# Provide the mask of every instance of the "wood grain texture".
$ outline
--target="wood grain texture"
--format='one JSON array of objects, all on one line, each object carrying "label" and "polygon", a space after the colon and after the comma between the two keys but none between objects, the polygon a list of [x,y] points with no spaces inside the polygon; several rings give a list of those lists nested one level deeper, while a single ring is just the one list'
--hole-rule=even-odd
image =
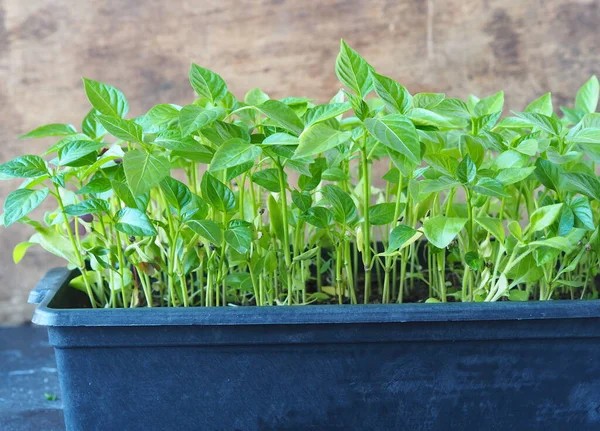
[{"label": "wood grain texture", "polygon": [[[131,103],[131,115],[140,115],[158,102],[187,103],[194,97],[186,77],[190,61],[219,72],[238,97],[258,86],[275,98],[292,95],[312,97],[319,101],[326,101],[340,88],[333,71],[340,38],[344,38],[381,72],[402,82],[411,92],[436,91],[463,97],[470,92],[484,96],[505,88],[507,107],[522,110],[528,101],[552,89],[555,105],[568,104],[577,89],[596,69],[600,61],[599,29],[600,6],[598,1],[539,0],[535,1],[505,0],[347,0],[262,1],[122,0],[0,0],[0,161],[25,153],[37,153],[49,144],[49,140],[19,141],[15,137],[39,125],[56,121],[79,124],[88,107],[79,77],[83,76],[110,83],[123,90]],[[47,268],[61,262],[34,248],[19,266],[13,266],[10,252],[15,244],[28,238],[27,228],[18,227],[0,234],[0,322],[18,322],[28,319],[31,308],[24,305],[27,292]],[[3,199],[15,183],[1,183],[0,195]]]}]

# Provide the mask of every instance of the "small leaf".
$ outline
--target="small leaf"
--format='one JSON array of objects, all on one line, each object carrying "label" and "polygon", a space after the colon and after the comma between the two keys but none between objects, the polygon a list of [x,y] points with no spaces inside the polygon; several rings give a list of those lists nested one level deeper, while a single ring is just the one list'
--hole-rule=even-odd
[{"label": "small leaf", "polygon": [[194,104],[183,106],[180,112],[179,116],[181,135],[184,138],[204,127],[212,123],[224,115],[224,110],[219,107],[206,109]]},{"label": "small leaf", "polygon": [[523,113],[514,112],[517,116],[524,120],[529,124],[542,130],[551,135],[555,136],[559,135],[562,128],[561,124],[553,118],[542,114],[534,113],[523,112]]},{"label": "small leaf", "polygon": [[267,100],[255,108],[266,116],[279,126],[292,132],[297,135],[301,133],[304,127],[303,123],[294,111],[284,103],[274,100]]},{"label": "small leaf", "polygon": [[239,253],[244,254],[248,252],[251,246],[252,238],[252,233],[248,227],[239,225],[241,226],[237,226],[229,228],[225,232],[225,241]]},{"label": "small leaf", "polygon": [[589,230],[595,230],[595,224],[593,218],[593,214],[589,203],[586,198],[579,196],[572,199],[570,203],[570,207],[573,212],[576,219],[576,226],[578,221],[584,227]]},{"label": "small leaf", "polygon": [[369,207],[368,211],[369,215],[369,223],[376,226],[388,224],[394,222],[395,208],[396,207],[395,203],[381,203]]},{"label": "small leaf", "polygon": [[334,216],[333,212],[329,209],[325,207],[320,206],[316,206],[310,208],[301,215],[301,218],[308,223],[316,227],[321,229],[325,229],[330,226],[333,222]]},{"label": "small leaf", "polygon": [[78,203],[65,206],[65,213],[69,215],[76,216],[81,216],[89,214],[106,213],[110,213],[110,206],[108,201],[102,199],[96,198],[91,198]]},{"label": "small leaf", "polygon": [[349,223],[355,220],[358,215],[356,206],[350,195],[335,185],[326,185],[322,190],[324,197],[332,206],[336,220],[340,223]]},{"label": "small leaf", "polygon": [[499,181],[495,179],[486,177],[481,177],[477,182],[472,188],[476,192],[489,196],[500,198],[507,197],[511,197],[510,193],[506,192],[503,184]]},{"label": "small leaf", "polygon": [[27,250],[33,245],[35,245],[35,243],[29,242],[22,242],[18,244],[17,244],[13,250],[13,260],[15,264],[17,264],[23,259],[25,255]]},{"label": "small leaf", "polygon": [[160,183],[160,187],[168,204],[179,212],[186,206],[192,202],[193,198],[192,194],[188,187],[183,183],[170,177],[165,177]]},{"label": "small leaf", "polygon": [[147,215],[138,209],[126,207],[122,209],[117,213],[116,218],[115,229],[128,235],[139,236],[156,236],[157,232]]},{"label": "small leaf", "polygon": [[476,167],[468,153],[459,164],[457,168],[456,173],[457,180],[464,184],[468,184],[473,182],[476,176],[477,171]]},{"label": "small leaf", "polygon": [[528,167],[524,168],[514,168],[501,170],[498,174],[495,179],[504,185],[509,185],[517,183],[522,181],[528,178],[536,169],[536,167]]},{"label": "small leaf", "polygon": [[40,190],[18,189],[12,192],[8,195],[4,204],[4,225],[7,227],[18,221],[28,214],[40,205],[49,194],[49,190],[46,188]]},{"label": "small leaf", "polygon": [[563,205],[562,203],[558,204],[554,204],[545,206],[539,208],[531,214],[530,219],[529,225],[527,230],[530,233],[542,230],[550,226],[557,220]]},{"label": "small leaf", "polygon": [[525,108],[524,112],[529,112],[542,114],[548,116],[552,116],[553,112],[553,106],[551,98],[551,93],[546,93],[537,99],[533,101]]},{"label": "small leaf", "polygon": [[416,241],[422,234],[416,230],[406,225],[399,225],[394,227],[390,233],[388,246],[387,251],[390,252],[398,250],[411,241]]},{"label": "small leaf", "polygon": [[129,142],[136,142],[141,143],[143,134],[142,127],[131,120],[126,120],[112,116],[98,115],[97,119],[110,134],[119,139]]},{"label": "small leaf", "polygon": [[600,86],[599,82],[596,76],[594,74],[578,91],[575,100],[575,108],[586,113],[591,113],[595,112],[597,107],[599,98]]},{"label": "small leaf", "polygon": [[310,156],[321,153],[344,143],[350,139],[351,135],[349,132],[342,132],[332,128],[322,123],[318,123],[308,128],[300,135],[299,144],[294,154],[294,159]]},{"label": "small leaf", "polygon": [[0,165],[0,175],[8,177],[19,178],[37,178],[49,174],[48,168],[44,159],[38,156],[32,155],[26,155],[18,157]]},{"label": "small leaf", "polygon": [[84,88],[88,99],[93,107],[102,114],[118,118],[122,118],[128,113],[129,105],[122,92],[116,88],[106,84],[84,78],[83,77]]},{"label": "small leaf", "polygon": [[133,150],[126,153],[123,160],[123,166],[128,185],[134,197],[147,193],[151,188],[160,183],[163,179],[169,175],[170,169],[170,164],[167,158],[161,155],[148,153],[140,150]]},{"label": "small leaf", "polygon": [[546,187],[550,189],[555,191],[560,190],[563,182],[564,177],[564,173],[562,169],[554,164],[544,159],[538,158],[535,163],[536,167],[534,173],[537,179]]},{"label": "small leaf", "polygon": [[474,221],[478,224],[492,235],[498,240],[503,244],[505,240],[505,233],[502,222],[500,219],[489,217],[477,217]]},{"label": "small leaf", "polygon": [[53,136],[66,136],[78,133],[75,128],[75,127],[69,124],[49,124],[42,126],[38,127],[27,133],[19,137],[19,139],[36,138],[41,138]]},{"label": "small leaf", "polygon": [[381,118],[365,120],[365,125],[373,137],[389,148],[398,152],[413,162],[417,164],[421,162],[421,152],[419,140],[414,124],[404,116],[397,114],[391,114]]},{"label": "small leaf", "polygon": [[216,209],[222,212],[226,212],[235,208],[236,204],[236,198],[232,191],[224,184],[209,173],[205,173],[202,178],[201,183],[201,189],[203,198],[212,206]]},{"label": "small leaf", "polygon": [[347,111],[351,109],[351,104],[347,102],[342,103],[337,103],[321,105],[316,106],[308,110],[305,115],[305,122],[307,127],[313,124],[331,119],[343,114]]},{"label": "small leaf", "polygon": [[284,237],[284,229],[283,224],[284,222],[281,210],[274,197],[270,195],[267,201],[268,213],[272,232],[276,238],[282,241]]},{"label": "small leaf", "polygon": [[197,94],[209,100],[213,104],[224,98],[227,94],[227,87],[223,79],[217,74],[209,70],[192,63],[189,73],[189,79],[192,87]]},{"label": "small leaf", "polygon": [[276,193],[280,193],[279,174],[278,169],[274,168],[269,168],[257,172],[252,175],[252,181],[262,187],[269,191]]},{"label": "small leaf", "polygon": [[465,218],[455,218],[442,216],[438,216],[426,220],[423,224],[424,233],[427,239],[436,247],[442,249],[447,247],[463,228],[468,220]]},{"label": "small leaf", "polygon": [[70,166],[75,167],[88,165],[94,163],[97,159],[99,150],[107,144],[101,142],[81,140],[78,140],[69,142],[58,151],[58,166]]},{"label": "small leaf", "polygon": [[364,60],[358,53],[351,48],[342,39],[340,47],[340,51],[337,57],[335,67],[335,71],[338,78],[344,85],[360,97],[363,98],[369,93],[372,88],[372,83],[370,73],[373,69],[371,65]]},{"label": "small leaf", "polygon": [[406,88],[389,78],[371,71],[371,74],[375,91],[379,97],[383,100],[390,113],[406,114],[412,103],[412,97]]},{"label": "small leaf", "polygon": [[261,148],[256,145],[250,144],[238,138],[234,138],[226,142],[218,148],[214,155],[209,168],[209,171],[216,171],[240,165],[249,162],[254,162],[261,153]]},{"label": "small leaf", "polygon": [[564,175],[566,181],[566,185],[569,190],[580,193],[596,200],[600,201],[600,182],[597,176],[590,174],[575,172],[569,172]]},{"label": "small leaf", "polygon": [[520,225],[517,221],[513,220],[512,220],[508,223],[507,227],[509,231],[517,240],[522,241],[523,239],[522,229]]},{"label": "small leaf", "polygon": [[426,109],[430,110],[438,106],[445,98],[445,94],[441,93],[434,93],[425,92],[421,93],[418,93],[413,96],[413,107],[418,108]]}]

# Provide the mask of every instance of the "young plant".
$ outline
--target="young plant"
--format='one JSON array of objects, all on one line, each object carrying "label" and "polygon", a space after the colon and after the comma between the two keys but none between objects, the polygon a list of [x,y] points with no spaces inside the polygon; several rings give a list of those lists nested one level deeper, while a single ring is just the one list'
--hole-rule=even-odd
[{"label": "young plant", "polygon": [[[82,81],[91,106],[79,129],[67,124],[50,124],[31,131],[21,138],[56,137],[56,142],[42,155],[24,155],[0,165],[1,179],[25,179],[6,199],[2,219],[7,227],[17,222],[29,225],[35,234],[15,248],[14,261],[20,261],[30,246],[39,245],[80,271],[70,284],[86,294],[91,307],[269,305],[473,301],[575,299],[598,298],[596,279],[600,249],[598,227],[600,184],[595,167],[600,158],[600,114],[596,113],[600,89],[594,76],[577,93],[573,108],[560,107],[563,116],[556,115],[549,92],[529,104],[524,110],[503,118],[504,92],[480,99],[472,95],[465,101],[437,93],[414,93],[378,72],[343,41],[334,71],[345,88],[321,106],[299,96],[274,100],[257,88],[238,101],[218,74],[192,64],[188,78],[198,97],[186,106],[159,103],[139,118],[127,118],[129,106],[121,90],[86,78]],[[55,208],[34,219],[31,212],[50,199]]]}]

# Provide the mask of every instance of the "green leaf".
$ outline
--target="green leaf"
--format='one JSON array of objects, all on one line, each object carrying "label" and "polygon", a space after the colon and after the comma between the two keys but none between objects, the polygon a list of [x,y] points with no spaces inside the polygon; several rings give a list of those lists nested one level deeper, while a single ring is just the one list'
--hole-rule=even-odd
[{"label": "green leaf", "polygon": [[355,204],[350,195],[335,185],[327,185],[323,187],[322,192],[325,198],[332,206],[336,220],[340,223],[350,223],[357,218],[357,209]]},{"label": "green leaf", "polygon": [[299,140],[298,137],[294,136],[284,133],[276,133],[269,136],[264,139],[261,145],[276,146],[295,146],[299,144]]},{"label": "green leaf", "polygon": [[550,226],[557,220],[563,205],[562,203],[544,206],[539,208],[531,214],[530,219],[529,225],[527,231],[530,233],[542,230]]},{"label": "green leaf", "polygon": [[268,100],[254,108],[269,118],[277,125],[292,132],[297,135],[301,133],[304,127],[303,123],[294,111],[284,103],[274,100]]},{"label": "green leaf", "polygon": [[301,219],[314,226],[321,229],[325,229],[329,227],[333,222],[334,218],[334,213],[329,209],[325,207],[320,206],[316,206],[308,209],[301,215]]},{"label": "green leaf", "polygon": [[124,157],[123,164],[124,170],[128,185],[134,197],[141,195],[149,191],[153,187],[161,182],[164,178],[168,176],[170,171],[170,164],[168,159],[164,156],[157,154],[146,153],[140,150],[133,150],[126,153]]},{"label": "green leaf", "polygon": [[424,221],[423,226],[424,233],[426,237],[432,244],[438,248],[443,249],[447,247],[464,227],[468,219],[464,218],[456,218],[441,216],[437,216]]},{"label": "green leaf", "polygon": [[308,110],[305,115],[305,122],[307,127],[313,124],[331,119],[341,115],[351,109],[351,104],[347,102],[342,103],[335,103],[322,105],[318,105]]},{"label": "green leaf", "polygon": [[192,194],[187,185],[173,178],[167,176],[159,184],[167,203],[177,211],[180,212],[184,207],[192,202],[193,198]]},{"label": "green leaf", "polygon": [[96,198],[91,198],[78,203],[65,206],[65,213],[68,215],[77,216],[81,216],[89,214],[106,213],[110,213],[110,206],[108,201],[102,199]]},{"label": "green leaf", "polygon": [[370,206],[368,210],[370,224],[375,226],[388,224],[394,222],[395,208],[395,203],[381,203],[374,205]]},{"label": "green leaf", "polygon": [[344,132],[334,129],[323,123],[318,123],[308,128],[300,135],[299,144],[293,156],[294,159],[310,156],[324,152],[346,142],[351,138],[351,134],[348,132]]},{"label": "green leaf", "polygon": [[571,210],[572,210],[577,221],[584,227],[589,230],[594,230],[595,226],[593,218],[593,214],[589,203],[586,198],[581,196],[577,196],[571,200],[569,205]]},{"label": "green leaf", "polygon": [[348,46],[343,39],[340,45],[340,51],[337,57],[335,67],[335,71],[338,78],[344,85],[360,97],[363,98],[372,90],[372,83],[370,73],[373,69],[371,65],[364,60],[358,53]]},{"label": "green leaf", "polygon": [[102,177],[94,177],[84,186],[75,193],[80,194],[95,194],[107,192],[111,189],[111,183],[109,179]]},{"label": "green leaf", "polygon": [[511,196],[510,193],[506,192],[504,188],[504,184],[496,179],[485,177],[481,177],[473,187],[471,188],[475,191],[484,195],[489,196],[500,198],[509,197]]},{"label": "green leaf", "polygon": [[228,91],[224,80],[217,74],[209,70],[192,63],[189,73],[189,79],[192,87],[197,94],[209,100],[213,104],[221,100],[226,96]]},{"label": "green leaf", "polygon": [[376,94],[382,99],[390,113],[401,114],[406,114],[410,108],[412,103],[412,98],[407,89],[390,78],[389,78],[371,71],[371,76]]},{"label": "green leaf", "polygon": [[420,93],[414,95],[412,100],[414,108],[420,108],[430,110],[438,106],[445,98],[445,94],[441,93],[431,93],[426,92]]},{"label": "green leaf", "polygon": [[80,262],[78,256],[78,252],[74,249],[70,241],[52,228],[48,228],[40,226],[35,226],[36,233],[30,238],[29,242],[40,245],[47,251],[66,260],[75,267],[80,267]]},{"label": "green leaf", "polygon": [[209,173],[205,173],[202,178],[201,183],[201,189],[203,198],[212,206],[216,209],[222,212],[226,212],[235,208],[236,204],[236,198],[232,191],[224,184]]},{"label": "green leaf", "polygon": [[514,149],[517,151],[522,154],[524,154],[528,156],[533,156],[537,153],[538,149],[538,141],[535,139],[526,139],[519,143],[519,145]]},{"label": "green leaf", "polygon": [[40,190],[18,189],[10,193],[7,197],[4,204],[4,225],[7,227],[18,221],[28,214],[40,205],[49,194],[49,190],[46,188]]},{"label": "green leaf", "polygon": [[456,172],[456,176],[457,180],[463,184],[467,184],[471,183],[475,180],[477,169],[468,153],[458,165]]},{"label": "green leaf", "polygon": [[100,113],[93,107],[84,118],[82,122],[82,131],[89,139],[95,140],[100,138],[107,132],[97,119],[97,115]]},{"label": "green leaf", "polygon": [[0,165],[0,175],[3,176],[17,178],[37,178],[49,174],[48,168],[44,159],[38,156],[32,155],[26,155],[18,157]]},{"label": "green leaf", "polygon": [[116,88],[106,84],[84,78],[83,77],[84,88],[88,99],[93,107],[102,114],[114,117],[122,118],[128,113],[129,105],[122,92]]},{"label": "green leaf", "polygon": [[535,163],[536,168],[534,173],[539,182],[546,187],[552,190],[556,191],[560,190],[564,179],[564,171],[558,166],[546,160],[538,158]]},{"label": "green leaf", "polygon": [[561,236],[557,237],[553,237],[541,240],[533,241],[528,246],[535,247],[547,247],[556,249],[562,251],[566,251],[570,249],[572,245],[568,239]]},{"label": "green leaf", "polygon": [[119,139],[129,142],[136,142],[141,143],[143,134],[142,127],[131,120],[125,120],[120,118],[98,114],[97,119],[110,134]]},{"label": "green leaf", "polygon": [[253,174],[251,178],[253,182],[264,188],[269,191],[276,193],[280,193],[279,174],[278,169],[274,168],[269,168],[257,172]]},{"label": "green leaf", "polygon": [[551,93],[546,93],[537,99],[533,101],[525,108],[524,112],[531,113],[538,113],[547,116],[552,116],[553,112],[553,106],[551,97]]},{"label": "green leaf", "polygon": [[542,130],[551,135],[558,136],[562,128],[561,124],[553,118],[542,114],[526,112],[521,113],[517,112],[513,113],[524,120],[529,124]]},{"label": "green leaf", "polygon": [[212,123],[223,116],[225,112],[222,108],[218,107],[206,109],[194,104],[183,106],[179,114],[181,134],[184,138],[204,127]]},{"label": "green leaf", "polygon": [[578,91],[575,100],[575,108],[586,113],[590,113],[595,112],[597,107],[599,98],[600,86],[599,82],[596,76],[594,74]]},{"label": "green leaf", "polygon": [[515,220],[511,220],[508,224],[507,227],[509,231],[517,240],[521,241],[523,240],[523,236],[522,229],[519,223]]},{"label": "green leaf", "polygon": [[305,212],[311,207],[312,203],[312,198],[308,192],[298,192],[296,189],[291,192],[292,201],[300,211]]},{"label": "green leaf", "polygon": [[503,244],[505,240],[505,233],[502,222],[500,219],[489,217],[475,217],[475,222],[492,235],[498,240]]},{"label": "green leaf", "polygon": [[139,236],[156,236],[157,232],[152,223],[146,214],[138,209],[126,207],[121,209],[116,216],[116,220],[115,229],[128,235]]},{"label": "green leaf", "polygon": [[596,175],[576,172],[570,172],[565,174],[564,173],[566,189],[588,196],[593,199],[600,201],[600,182]]},{"label": "green leaf", "polygon": [[558,232],[560,236],[564,236],[571,232],[574,226],[575,221],[575,217],[573,212],[569,206],[563,204],[559,218]]},{"label": "green leaf", "polygon": [[145,128],[157,127],[158,128],[167,127],[175,123],[179,119],[179,115],[181,108],[180,106],[172,104],[158,104],[151,108],[141,119],[141,125]]},{"label": "green leaf", "polygon": [[500,91],[492,96],[489,96],[478,101],[474,109],[476,117],[479,117],[492,114],[503,111],[504,99],[504,91]]},{"label": "green leaf", "polygon": [[389,148],[398,152],[413,162],[419,164],[421,161],[421,152],[419,140],[414,124],[407,118],[398,114],[391,114],[381,118],[365,120],[365,125],[371,134],[380,142]]},{"label": "green leaf", "polygon": [[27,250],[33,245],[35,245],[35,243],[29,242],[22,242],[18,244],[17,244],[13,250],[13,260],[15,264],[17,264],[23,259],[25,255]]},{"label": "green leaf", "polygon": [[421,235],[418,231],[406,225],[399,225],[394,227],[390,233],[389,240],[387,251],[392,252],[398,250],[417,235]]},{"label": "green leaf", "polygon": [[105,143],[93,141],[79,140],[69,142],[58,150],[58,166],[69,166],[73,167],[89,165],[95,162],[98,156],[98,151],[106,145]]},{"label": "green leaf", "polygon": [[229,228],[225,231],[225,241],[239,253],[244,254],[248,252],[251,246],[252,238],[252,233],[248,227],[240,225]]},{"label": "green leaf", "polygon": [[246,163],[255,161],[257,157],[261,154],[261,148],[256,145],[250,144],[243,140],[238,138],[234,138],[226,142],[216,150],[208,171],[217,171]]},{"label": "green leaf", "polygon": [[270,97],[259,88],[254,88],[246,93],[244,98],[244,102],[249,105],[253,105],[255,106],[260,104],[270,99]]},{"label": "green leaf", "polygon": [[19,139],[34,138],[41,138],[53,136],[66,136],[78,133],[75,127],[69,124],[49,124],[42,126],[38,127],[27,133],[19,137]]},{"label": "green leaf", "polygon": [[421,126],[431,126],[444,129],[456,129],[464,127],[466,122],[461,119],[455,119],[449,118],[435,112],[421,108],[413,108],[407,113],[407,117],[416,125]]},{"label": "green leaf", "polygon": [[530,176],[537,168],[534,166],[530,167],[522,168],[514,168],[501,170],[496,177],[496,180],[505,185],[509,185],[517,183],[524,180]]}]

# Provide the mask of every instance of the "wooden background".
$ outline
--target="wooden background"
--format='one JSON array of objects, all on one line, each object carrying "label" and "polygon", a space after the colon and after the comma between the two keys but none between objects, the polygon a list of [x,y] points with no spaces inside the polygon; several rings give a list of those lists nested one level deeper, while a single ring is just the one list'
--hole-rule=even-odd
[{"label": "wooden background", "polygon": [[[18,141],[15,137],[43,123],[68,122],[78,125],[88,108],[79,77],[83,76],[113,84],[124,91],[130,102],[132,115],[140,115],[158,102],[184,104],[194,97],[187,80],[187,70],[191,61],[220,73],[238,98],[251,88],[260,87],[273,97],[306,96],[325,102],[339,89],[333,68],[341,37],[369,60],[379,73],[396,78],[412,92],[433,91],[464,97],[470,92],[483,96],[504,88],[509,109],[522,109],[528,101],[552,89],[555,105],[570,104],[575,91],[591,74],[600,73],[600,5],[598,1],[536,0],[371,0],[367,1],[291,0],[252,1],[242,0],[199,1],[187,0],[0,0],[0,162],[25,153],[39,153],[50,141]],[[17,323],[29,319],[32,308],[25,304],[28,291],[48,268],[62,263],[35,248],[17,267],[12,263],[11,252],[14,245],[29,238],[28,229],[21,225],[7,230],[0,228],[0,323]],[[0,183],[0,196],[2,200],[16,183]]]}]

